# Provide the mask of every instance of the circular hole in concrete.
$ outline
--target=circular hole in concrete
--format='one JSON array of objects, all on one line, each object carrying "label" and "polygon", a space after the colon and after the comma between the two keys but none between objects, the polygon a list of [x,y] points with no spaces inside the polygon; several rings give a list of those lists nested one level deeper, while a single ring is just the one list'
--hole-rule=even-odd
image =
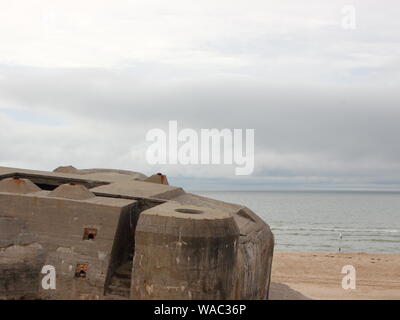
[{"label": "circular hole in concrete", "polygon": [[175,209],[176,213],[177,212],[188,214],[199,214],[203,213],[203,211],[194,209],[188,209],[182,208],[184,209]]}]

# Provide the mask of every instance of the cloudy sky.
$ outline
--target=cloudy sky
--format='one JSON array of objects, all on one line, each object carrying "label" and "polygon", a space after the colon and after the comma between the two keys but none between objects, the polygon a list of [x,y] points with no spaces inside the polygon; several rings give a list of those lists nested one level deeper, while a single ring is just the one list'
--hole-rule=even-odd
[{"label": "cloudy sky", "polygon": [[[42,0],[0,1],[0,165],[5,166],[51,170],[60,165],[73,165],[79,168],[108,167],[134,170],[150,174],[160,171],[167,174],[173,184],[199,190],[222,189],[244,190],[298,188],[400,189],[400,3],[396,0],[309,0],[299,1],[233,0],[203,1],[181,0],[112,1]],[[255,170],[251,176],[235,176],[232,167],[223,165],[205,166],[151,166],[146,162],[145,153],[150,143],[145,140],[146,133],[153,128],[167,128],[169,120],[177,120],[180,129],[222,128],[255,128]],[[345,5],[353,5],[356,10],[356,29],[343,29],[342,21],[345,17],[342,10]]]}]

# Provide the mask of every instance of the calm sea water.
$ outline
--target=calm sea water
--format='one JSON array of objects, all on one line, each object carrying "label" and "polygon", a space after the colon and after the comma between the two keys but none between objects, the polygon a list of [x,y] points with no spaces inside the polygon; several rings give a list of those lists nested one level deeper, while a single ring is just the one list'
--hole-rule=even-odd
[{"label": "calm sea water", "polygon": [[[327,251],[338,251],[341,246],[341,251],[356,252],[400,253],[400,193],[392,192],[317,192],[311,191],[301,192],[295,191],[273,192],[223,192],[219,191],[207,192],[196,192],[196,193],[224,201],[243,204],[262,217],[270,226],[275,236],[276,250]],[[339,234],[342,234],[342,240],[339,240]]]}]

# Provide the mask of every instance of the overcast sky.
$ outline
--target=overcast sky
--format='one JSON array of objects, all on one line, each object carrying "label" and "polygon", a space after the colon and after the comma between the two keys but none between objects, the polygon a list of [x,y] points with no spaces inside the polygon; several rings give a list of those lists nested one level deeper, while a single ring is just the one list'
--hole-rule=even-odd
[{"label": "overcast sky", "polygon": [[[242,190],[297,188],[339,188],[400,189],[400,4],[398,0],[373,1],[309,0],[302,1],[230,0],[208,0],[76,1],[0,0],[0,165],[7,166],[51,170],[60,165],[73,165],[79,168],[106,167],[135,170],[150,174],[160,171],[167,174],[171,183],[188,189],[235,189]],[[178,128],[244,128],[255,128],[255,169],[252,176],[236,177],[231,166],[150,166],[145,159],[147,130],[154,128],[167,128],[168,120],[178,120]],[[347,30],[342,27],[344,5],[354,5],[356,12],[356,30]]]}]

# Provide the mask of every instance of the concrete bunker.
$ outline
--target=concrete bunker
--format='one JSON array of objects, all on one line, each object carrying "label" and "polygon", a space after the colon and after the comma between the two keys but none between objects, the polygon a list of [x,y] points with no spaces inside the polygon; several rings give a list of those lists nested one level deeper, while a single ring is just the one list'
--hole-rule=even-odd
[{"label": "concrete bunker", "polygon": [[72,183],[75,184],[80,184],[84,186],[88,189],[94,188],[100,186],[109,184],[109,182],[101,181],[97,181],[78,178],[71,178],[52,176],[47,176],[38,174],[34,174],[18,172],[16,173],[1,175],[0,179],[10,178],[21,179],[25,179],[29,180],[39,188],[42,190],[51,191],[64,184]]},{"label": "concrete bunker", "polygon": [[72,182],[72,183],[63,184],[59,186],[52,191],[47,195],[50,197],[54,197],[71,199],[76,200],[85,200],[90,199],[95,197],[97,196],[88,190],[85,186],[81,184],[77,184]]},{"label": "concrete bunker", "polygon": [[[104,169],[70,170],[51,173],[0,167],[0,245],[0,269],[13,270],[14,253],[21,254],[21,259],[16,262],[30,282],[21,279],[15,282],[12,274],[0,273],[0,282],[13,283],[21,290],[0,290],[0,297],[36,297],[40,299],[265,299],[268,295],[274,240],[268,225],[249,209],[239,205],[229,204],[187,193],[182,188],[169,186],[165,175],[156,174],[149,179],[141,174]],[[40,268],[44,265],[53,265],[57,270],[57,290],[43,290],[33,286],[40,274]],[[35,257],[30,264],[25,261],[29,254]],[[19,183],[25,187],[15,188]],[[2,250],[8,246],[13,250]]]},{"label": "concrete bunker", "polygon": [[[137,224],[141,213],[144,211],[161,204],[165,202],[163,201],[141,198],[137,198],[135,206],[132,207],[129,212],[126,212],[121,215],[115,235],[110,261],[109,268],[104,293],[105,295],[120,296],[129,298],[130,294],[132,279],[133,262],[135,254],[135,250],[136,246],[135,239]],[[114,198],[132,198],[124,196],[119,197]]]},{"label": "concrete bunker", "polygon": [[41,189],[29,180],[27,179],[16,177],[12,177],[10,178],[6,178],[0,181],[0,192],[14,193],[21,194],[27,194],[36,192],[41,191]]}]

